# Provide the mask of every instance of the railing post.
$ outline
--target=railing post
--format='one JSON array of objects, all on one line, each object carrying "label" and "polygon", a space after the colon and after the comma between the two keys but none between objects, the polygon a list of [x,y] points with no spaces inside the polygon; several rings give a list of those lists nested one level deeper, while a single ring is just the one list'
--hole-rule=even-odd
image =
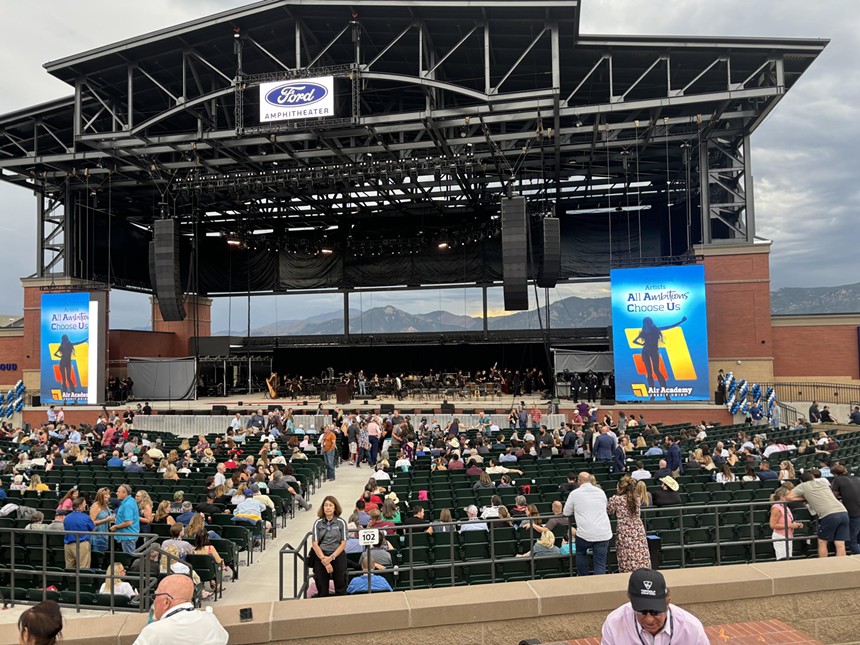
[{"label": "railing post", "polygon": [[686,548],[684,528],[684,513],[682,507],[679,514],[679,538],[681,553],[681,568],[686,568]]},{"label": "railing post", "polygon": [[757,560],[756,555],[755,526],[754,521],[754,506],[755,502],[750,502],[748,506],[748,512],[750,532],[751,559],[754,564]]},{"label": "railing post", "polygon": [[16,529],[9,529],[10,535],[11,565],[10,584],[11,586],[12,606],[15,606],[15,588],[16,552],[15,545]]}]

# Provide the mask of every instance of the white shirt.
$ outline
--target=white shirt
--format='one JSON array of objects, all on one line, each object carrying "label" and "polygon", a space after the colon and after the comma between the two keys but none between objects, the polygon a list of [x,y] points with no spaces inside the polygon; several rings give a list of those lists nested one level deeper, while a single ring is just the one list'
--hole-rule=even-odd
[{"label": "white shirt", "polygon": [[570,493],[562,511],[565,516],[574,516],[577,532],[577,536],[588,542],[597,542],[609,540],[613,537],[607,510],[608,501],[605,492],[586,482]]},{"label": "white shirt", "polygon": [[[134,589],[130,583],[124,581],[114,586],[114,594],[117,595],[127,596],[129,598],[133,598],[139,595],[136,589]],[[103,583],[99,590],[99,594],[109,594],[110,592],[107,587],[107,583]]]},{"label": "white shirt", "polygon": [[631,476],[632,478],[638,481],[646,479],[650,479],[652,476],[651,472],[645,469],[640,470],[632,471]]},{"label": "white shirt", "polygon": [[764,453],[764,457],[768,457],[772,454],[778,452],[782,452],[786,447],[776,444],[771,444],[765,448]]},{"label": "white shirt", "polygon": [[180,604],[171,608],[163,615],[161,619],[144,627],[135,641],[133,645],[160,645],[168,643],[172,645],[224,645],[228,644],[229,634],[220,623],[215,615],[207,611],[197,611],[190,602]]}]

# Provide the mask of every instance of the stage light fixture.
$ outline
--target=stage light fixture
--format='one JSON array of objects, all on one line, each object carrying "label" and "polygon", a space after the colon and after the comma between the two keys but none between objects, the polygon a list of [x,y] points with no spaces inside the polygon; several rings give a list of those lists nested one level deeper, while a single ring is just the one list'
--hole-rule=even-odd
[{"label": "stage light fixture", "polygon": [[319,252],[325,255],[329,255],[334,253],[334,250],[330,248],[321,248]]},{"label": "stage light fixture", "polygon": [[445,250],[449,248],[449,243],[445,241],[442,241],[437,245],[439,250]]}]

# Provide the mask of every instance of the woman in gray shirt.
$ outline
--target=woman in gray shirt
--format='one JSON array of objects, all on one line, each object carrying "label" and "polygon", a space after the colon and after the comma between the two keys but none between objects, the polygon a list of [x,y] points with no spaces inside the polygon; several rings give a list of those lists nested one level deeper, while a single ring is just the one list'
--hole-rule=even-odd
[{"label": "woman in gray shirt", "polygon": [[347,584],[347,558],[345,552],[348,534],[347,524],[341,517],[342,509],[337,499],[332,496],[326,496],[318,512],[318,518],[313,527],[313,567],[314,575],[319,597],[325,597],[329,595],[329,583],[333,580],[336,595],[345,595]]}]

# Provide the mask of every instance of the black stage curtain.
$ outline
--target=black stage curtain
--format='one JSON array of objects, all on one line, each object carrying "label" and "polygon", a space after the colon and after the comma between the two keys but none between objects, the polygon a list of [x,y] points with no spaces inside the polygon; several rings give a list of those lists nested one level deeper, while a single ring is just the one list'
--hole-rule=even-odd
[{"label": "black stage curtain", "polygon": [[445,284],[463,282],[487,282],[502,279],[500,244],[496,239],[482,244],[474,244],[440,252],[436,249],[424,250],[416,254],[380,256],[370,254],[373,247],[369,244],[367,252],[358,252],[311,255],[282,251],[279,258],[280,284],[282,289],[408,285]]},{"label": "black stage curtain", "polygon": [[228,246],[223,238],[203,238],[201,242],[201,252],[199,261],[200,279],[200,288],[202,293],[221,292],[229,291],[240,294],[249,290],[253,292],[277,290],[278,281],[278,268],[277,255],[272,252],[239,248]]},{"label": "black stage curtain", "polygon": [[121,217],[116,215],[109,220],[107,214],[100,211],[88,210],[89,221],[80,224],[90,228],[89,243],[81,247],[82,266],[75,270],[75,264],[70,264],[77,277],[99,281],[106,280],[108,275],[124,284],[129,284],[145,288],[150,286],[149,263],[149,245],[151,233],[130,225]]},{"label": "black stage curtain", "polygon": [[[205,238],[200,239],[199,283],[200,293],[225,292],[243,293],[249,289],[253,292],[298,289],[349,288],[462,283],[489,283],[503,279],[501,239],[496,238],[441,251],[436,248],[400,249],[401,254],[371,255],[377,246],[372,243],[357,249],[336,248],[333,254],[319,254],[243,249],[228,246],[224,238]],[[646,217],[643,213],[640,239],[638,215],[613,212],[610,236],[610,218],[605,214],[568,214],[561,218],[561,278],[599,277],[608,275],[610,268],[609,249],[615,261],[657,257],[668,254],[666,214],[655,209]],[[107,236],[107,216],[91,210],[90,230],[99,232],[82,251],[81,277],[103,279],[110,273],[118,283],[149,287],[148,246],[151,235],[116,216],[111,220],[111,235]],[[182,289],[194,288],[188,276],[193,267],[192,240],[182,237],[180,255]],[[532,249],[529,274],[536,278],[542,259],[540,228],[536,222],[531,231]],[[679,212],[673,219],[674,254],[679,253],[678,242],[685,238],[684,218]],[[398,239],[399,229],[393,229],[390,239]]]},{"label": "black stage curtain", "polygon": [[548,374],[547,357],[542,343],[513,344],[509,343],[467,344],[463,343],[401,347],[393,346],[286,348],[274,349],[273,370],[281,374],[300,374],[306,376],[317,376],[331,366],[336,373],[351,371],[357,373],[361,368],[369,378],[374,374],[393,376],[400,373],[427,373],[431,369],[438,373],[464,371],[488,370],[497,362],[500,369],[520,370],[538,368]]},{"label": "black stage curtain", "polygon": [[561,222],[561,276],[565,278],[609,276],[611,247],[613,260],[619,261],[639,259],[641,250],[641,257],[646,258],[662,256],[660,232],[643,215],[641,240],[639,233],[639,222],[635,213],[612,213],[611,235],[608,214],[565,215]]}]

